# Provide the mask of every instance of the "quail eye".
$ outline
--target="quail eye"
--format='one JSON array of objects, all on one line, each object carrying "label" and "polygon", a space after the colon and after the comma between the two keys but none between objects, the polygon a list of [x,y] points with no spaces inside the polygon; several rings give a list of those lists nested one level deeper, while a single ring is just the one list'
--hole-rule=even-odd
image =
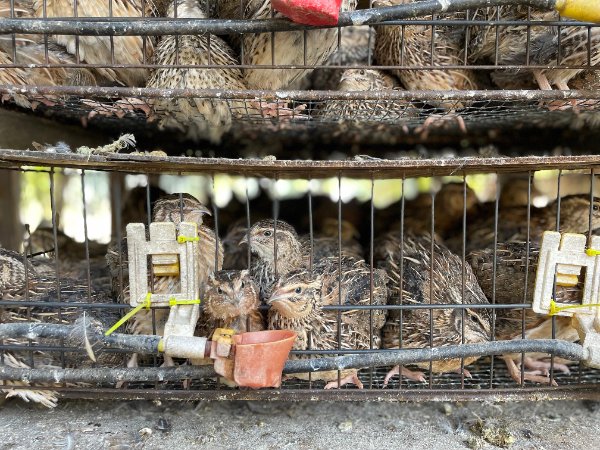
[{"label": "quail eye", "polygon": [[361,75],[365,75],[365,70],[363,69],[359,71],[360,76]]},{"label": "quail eye", "polygon": [[241,283],[241,288],[243,289],[245,287],[245,283],[243,280]]},{"label": "quail eye", "polygon": [[269,230],[265,231],[264,231],[263,235],[266,237],[270,237],[272,234],[273,233]]},{"label": "quail eye", "polygon": [[217,292],[219,295],[223,294],[223,290],[219,287],[217,288]]},{"label": "quail eye", "polygon": [[600,206],[596,204],[594,206],[593,204],[593,209],[594,211],[598,211],[600,208]]},{"label": "quail eye", "polygon": [[300,294],[302,292],[302,288],[301,287],[297,287],[295,290],[296,295],[297,294]]}]

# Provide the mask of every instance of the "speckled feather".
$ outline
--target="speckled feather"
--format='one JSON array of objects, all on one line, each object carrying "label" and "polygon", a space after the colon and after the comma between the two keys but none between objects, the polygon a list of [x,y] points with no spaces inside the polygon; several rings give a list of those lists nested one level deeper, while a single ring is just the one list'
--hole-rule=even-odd
[{"label": "speckled feather", "polygon": [[[488,302],[468,264],[464,268],[465,281],[463,298],[462,280],[463,266],[460,258],[438,243],[433,243],[433,266],[431,258],[431,238],[427,235],[418,237],[410,234],[405,234],[403,240],[399,232],[390,232],[376,242],[378,266],[386,270],[389,277],[390,304],[487,304]],[[432,309],[433,328],[430,328],[430,314],[429,310],[415,309],[415,310],[391,311],[383,331],[383,348],[398,348],[401,342],[402,348],[421,348],[430,346],[430,338],[433,348],[462,343],[463,316],[460,309]],[[490,312],[485,309],[464,309],[464,343],[488,342],[491,333]],[[435,372],[449,372],[460,368],[460,360],[434,361],[431,368]],[[465,358],[465,365],[470,364],[478,358]],[[428,368],[430,363],[419,363],[420,367]]]},{"label": "speckled feather", "polygon": [[[376,26],[375,60],[379,65],[397,66],[401,65],[419,67],[431,65],[440,66],[442,69],[428,70],[409,69],[405,70],[392,70],[407,90],[458,90],[475,89],[476,85],[472,72],[467,69],[443,69],[444,66],[464,64],[460,57],[463,39],[456,27],[446,27],[438,25],[433,32],[431,26],[419,25],[411,25],[401,26]],[[375,2],[374,7],[380,7],[413,2],[416,0],[380,0]],[[447,109],[456,109],[465,106],[458,102],[440,102],[437,106]],[[431,47],[432,37],[435,45],[432,62]],[[454,14],[459,18],[459,13]]]},{"label": "speckled feather", "polygon": [[[114,47],[114,63],[111,57],[111,38],[107,36],[78,36],[78,50],[80,60],[92,64],[141,64],[148,62],[153,50],[152,40],[138,36],[121,36],[113,37]],[[111,12],[113,17],[149,17],[155,14],[153,1],[149,0],[112,0],[111,2],[93,0],[77,3],[77,17],[109,17]],[[33,0],[33,6],[36,17],[43,17],[44,13],[49,17],[73,17],[74,5],[74,0]],[[113,72],[117,75],[115,81],[128,86],[144,86],[148,73],[147,69],[116,69],[112,70],[98,69],[106,78],[110,79]],[[75,55],[77,51],[77,44],[76,37],[71,35],[56,35],[52,38],[58,43],[66,47],[68,53]]]},{"label": "speckled feather", "polygon": [[[180,131],[192,140],[207,139],[213,142],[219,142],[223,134],[231,128],[233,118],[258,112],[253,106],[242,101],[231,100],[194,98],[157,98],[149,101],[159,118],[159,126]],[[161,65],[212,65],[234,66],[239,64],[236,55],[222,38],[215,35],[203,34],[201,35],[164,36],[156,48],[155,63]],[[190,69],[172,68],[161,68],[154,70],[148,81],[148,87],[168,89],[178,88],[199,89],[216,89],[245,90],[246,86],[240,69],[231,67],[222,69],[212,68],[194,68]],[[180,0],[178,11],[178,18],[206,18],[205,13],[194,0]],[[173,16],[173,4],[169,10],[169,16]]]}]

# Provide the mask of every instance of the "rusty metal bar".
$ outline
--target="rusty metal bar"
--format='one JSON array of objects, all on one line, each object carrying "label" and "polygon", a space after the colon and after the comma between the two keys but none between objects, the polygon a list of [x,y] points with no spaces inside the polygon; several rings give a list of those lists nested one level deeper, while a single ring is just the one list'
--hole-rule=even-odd
[{"label": "rusty metal bar", "polygon": [[210,158],[164,157],[145,155],[109,154],[99,155],[55,154],[36,151],[0,149],[0,167],[20,169],[24,166],[49,166],[79,168],[136,173],[207,173],[220,172],[251,177],[272,177],[276,174],[282,178],[317,178],[336,177],[339,172],[345,177],[362,178],[371,173],[377,179],[425,176],[451,175],[459,171],[466,174],[476,173],[509,172],[544,169],[587,170],[600,166],[600,155],[560,156],[495,157],[487,158],[474,157],[439,159],[403,159],[397,160],[375,159],[349,160],[281,160]]},{"label": "rusty metal bar", "polygon": [[[137,35],[151,36],[172,35],[194,35],[206,33],[219,34],[257,33],[313,29],[313,27],[278,18],[242,20],[210,19],[199,20],[195,19],[165,19],[129,18],[121,20],[114,18],[77,18],[77,20],[60,18],[28,19],[13,18],[0,20],[0,34],[21,33],[46,34],[118,36]],[[554,9],[555,0],[455,0],[448,1],[434,0],[425,0],[417,2],[387,7],[366,9],[340,13],[338,24],[322,28],[344,27],[358,25],[370,25],[395,20],[415,18],[438,13],[449,13],[474,8],[511,5],[528,5],[545,10]]]}]

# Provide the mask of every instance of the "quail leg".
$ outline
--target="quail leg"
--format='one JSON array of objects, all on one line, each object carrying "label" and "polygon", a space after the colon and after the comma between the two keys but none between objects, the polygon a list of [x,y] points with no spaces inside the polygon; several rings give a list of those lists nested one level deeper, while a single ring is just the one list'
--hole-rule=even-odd
[{"label": "quail leg", "polygon": [[470,372],[465,368],[462,369],[458,368],[454,371],[460,375],[464,375],[465,378],[472,378],[472,376]]},{"label": "quail leg", "polygon": [[[126,365],[127,368],[137,368],[138,366],[138,354],[134,353],[129,359]],[[118,381],[115,385],[115,389],[120,389],[124,387],[124,385],[128,382],[124,381]]]},{"label": "quail leg", "polygon": [[287,107],[287,102],[280,100],[273,102],[265,102],[258,100],[250,101],[250,105],[259,110],[262,117],[270,117],[277,118],[281,120],[300,119],[308,119],[308,116],[302,115],[299,113],[306,109],[306,105],[302,104],[293,108]]},{"label": "quail leg", "polygon": [[[513,359],[509,356],[501,357],[505,362],[507,366],[509,373],[515,382],[521,383],[521,373],[518,366]],[[542,384],[548,384],[549,380],[548,376],[540,375],[540,371],[535,371],[531,372],[523,372],[523,380],[533,381]],[[555,380],[552,380],[552,386],[558,386]]]},{"label": "quail leg", "polygon": [[439,114],[433,114],[428,117],[425,120],[422,125],[416,128],[415,131],[422,139],[427,139],[430,131],[433,128],[439,128],[443,126],[451,121],[455,121],[462,133],[465,134],[467,133],[466,125],[463,118],[457,113],[452,111],[447,114],[443,115]]},{"label": "quail leg", "polygon": [[425,384],[426,380],[424,373],[419,371],[412,371],[404,367],[403,366],[400,370],[400,366],[396,366],[391,369],[385,377],[383,386],[386,387],[390,379],[396,375],[400,375],[400,373],[405,377],[411,380],[421,382]]},{"label": "quail leg", "polygon": [[548,361],[537,360],[529,357],[524,357],[524,364],[527,368],[539,371],[545,375],[549,375],[549,372],[552,366],[556,370],[566,374],[570,374],[570,370],[567,365],[560,363],[554,362],[553,364]]},{"label": "quail leg", "polygon": [[363,385],[361,381],[358,376],[357,372],[354,372],[340,379],[339,384],[337,380],[327,383],[324,389],[332,389],[341,387],[349,383],[355,384],[359,389],[363,389]]}]

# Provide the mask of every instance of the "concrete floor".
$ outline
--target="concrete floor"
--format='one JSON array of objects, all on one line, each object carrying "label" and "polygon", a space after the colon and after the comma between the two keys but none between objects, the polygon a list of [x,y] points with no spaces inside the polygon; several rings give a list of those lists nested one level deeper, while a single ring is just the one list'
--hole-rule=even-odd
[{"label": "concrete floor", "polygon": [[600,433],[600,413],[596,403],[567,401],[507,403],[416,403],[264,402],[116,402],[62,401],[54,411],[9,399],[0,409],[0,449],[193,449],[380,449],[393,448],[416,449],[512,448],[519,449],[596,449]]}]

